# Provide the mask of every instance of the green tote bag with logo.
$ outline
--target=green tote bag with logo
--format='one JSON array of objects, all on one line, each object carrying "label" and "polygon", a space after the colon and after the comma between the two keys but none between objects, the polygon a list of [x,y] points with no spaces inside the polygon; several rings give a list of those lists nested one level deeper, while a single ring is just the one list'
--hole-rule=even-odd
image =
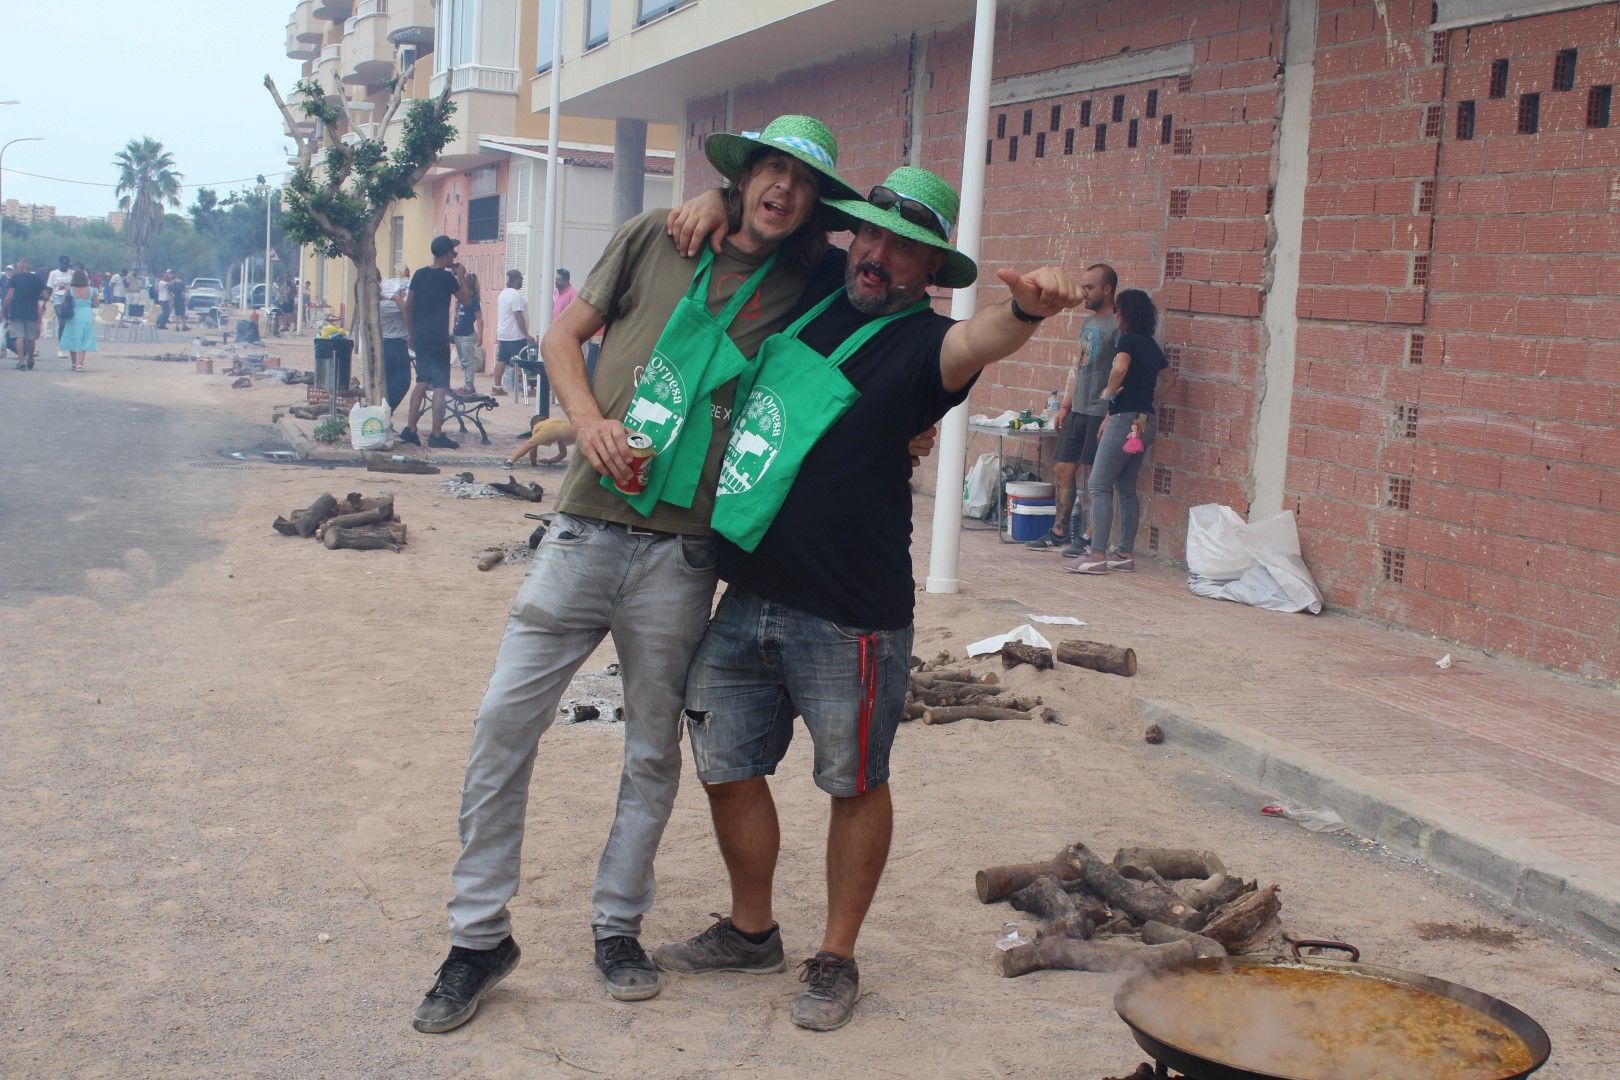
[{"label": "green tote bag with logo", "polygon": [[753,552],[774,520],[808,452],[860,396],[840,370],[842,363],[888,324],[930,308],[927,300],[920,300],[902,311],[866,322],[825,358],[797,339],[802,330],[843,293],[839,289],[813,308],[786,330],[767,339],[752,366],[740,380],[730,439],[724,457],[711,527],[743,550]]},{"label": "green tote bag with logo", "polygon": [[625,428],[651,437],[655,456],[649,467],[647,489],[632,496],[618,490],[610,476],[604,475],[599,482],[644,516],[661,500],[689,509],[713,438],[712,391],[737,377],[750,363],[730,339],[726,330],[776,263],[774,251],[744,283],[716,317],[709,314],[707,300],[713,253],[705,246],[686,296],[679,302],[656,343],[622,421]]}]

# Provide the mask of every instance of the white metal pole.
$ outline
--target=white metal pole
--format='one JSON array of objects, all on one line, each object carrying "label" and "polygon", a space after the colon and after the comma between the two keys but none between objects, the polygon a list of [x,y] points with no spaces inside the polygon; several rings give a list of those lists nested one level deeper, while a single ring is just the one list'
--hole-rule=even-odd
[{"label": "white metal pole", "polygon": [[264,300],[264,307],[267,318],[275,318],[270,312],[272,306],[271,295],[271,265],[270,261],[271,247],[271,223],[270,188],[267,184],[264,190],[266,207],[264,260],[266,293]]},{"label": "white metal pole", "polygon": [[[979,259],[985,183],[985,155],[983,151],[988,131],[988,106],[997,0],[977,0],[962,171],[961,214],[957,229],[956,247],[975,261]],[[942,420],[939,442],[929,574],[925,585],[929,593],[956,593],[960,585],[958,574],[961,521],[961,499],[966,447],[968,402],[961,403]],[[976,286],[954,290],[950,315],[959,320],[970,318],[977,309]]]},{"label": "white metal pole", "polygon": [[554,12],[552,52],[550,74],[550,97],[547,148],[547,166],[544,201],[543,239],[540,286],[531,289],[531,296],[542,288],[544,300],[538,306],[536,325],[541,335],[548,329],[552,320],[553,292],[557,253],[556,231],[559,216],[557,194],[559,163],[558,145],[561,96],[563,15],[566,0],[553,0]]},{"label": "white metal pole", "polygon": [[295,334],[301,334],[304,328],[304,317],[303,290],[305,283],[305,249],[301,244],[298,250],[298,270],[294,285],[295,323]]}]

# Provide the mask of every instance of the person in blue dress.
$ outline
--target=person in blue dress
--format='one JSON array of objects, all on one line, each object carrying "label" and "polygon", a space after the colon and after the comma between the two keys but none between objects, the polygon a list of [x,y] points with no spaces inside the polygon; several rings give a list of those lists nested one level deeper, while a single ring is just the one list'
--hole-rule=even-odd
[{"label": "person in blue dress", "polygon": [[87,354],[96,351],[95,322],[93,312],[96,302],[94,290],[90,287],[88,277],[84,270],[80,269],[73,273],[68,291],[68,300],[72,307],[71,314],[61,327],[58,340],[58,352],[68,352],[72,361],[72,371],[86,371],[85,360]]}]

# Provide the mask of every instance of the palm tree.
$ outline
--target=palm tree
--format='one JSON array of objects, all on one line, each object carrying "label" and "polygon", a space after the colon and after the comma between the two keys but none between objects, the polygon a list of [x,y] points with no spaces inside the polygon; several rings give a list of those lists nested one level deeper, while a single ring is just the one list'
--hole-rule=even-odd
[{"label": "palm tree", "polygon": [[116,191],[119,209],[129,212],[125,227],[134,250],[137,269],[144,270],[146,247],[163,227],[165,207],[179,209],[181,175],[175,170],[172,155],[164,149],[161,143],[148,137],[132,140],[115,155],[114,163],[120,170]]}]

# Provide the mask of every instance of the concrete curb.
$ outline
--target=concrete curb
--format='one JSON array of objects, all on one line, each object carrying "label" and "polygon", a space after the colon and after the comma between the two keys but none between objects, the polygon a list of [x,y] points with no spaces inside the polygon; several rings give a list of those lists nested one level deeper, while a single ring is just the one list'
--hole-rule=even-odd
[{"label": "concrete curb", "polygon": [[273,416],[274,426],[288,442],[301,460],[309,460],[316,451],[316,444],[310,434],[304,430],[290,414],[278,411]]},{"label": "concrete curb", "polygon": [[1143,720],[1160,725],[1167,745],[1196,756],[1232,774],[1239,781],[1280,798],[1336,811],[1354,833],[1378,842],[1390,850],[1482,888],[1514,910],[1545,920],[1620,956],[1620,880],[1554,854],[1530,842],[1509,838],[1475,821],[1240,724],[1194,717],[1186,706],[1143,699],[1140,704]]}]

